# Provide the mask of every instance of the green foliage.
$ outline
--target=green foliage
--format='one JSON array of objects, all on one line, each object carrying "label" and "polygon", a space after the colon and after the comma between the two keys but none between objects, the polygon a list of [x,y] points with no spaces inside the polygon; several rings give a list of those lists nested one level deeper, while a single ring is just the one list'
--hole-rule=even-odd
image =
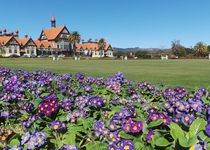
[{"label": "green foliage", "polygon": [[135,139],[135,136],[132,135],[124,132],[125,131],[122,131],[119,133],[120,137],[121,137],[125,139]]},{"label": "green foliage", "polygon": [[158,137],[155,141],[155,145],[161,147],[165,147],[169,145],[170,145],[170,143],[166,138],[162,137]]},{"label": "green foliage", "polygon": [[205,130],[205,126],[207,125],[207,120],[206,122],[203,118],[199,118],[195,120],[191,125],[189,129],[190,136],[194,136],[198,134],[200,131]]},{"label": "green foliage", "polygon": [[162,124],[163,123],[163,119],[158,119],[158,120],[150,122],[148,125],[148,128],[156,127]]},{"label": "green foliage", "polygon": [[108,144],[104,143],[105,142],[101,142],[95,141],[97,142],[87,144],[86,146],[86,150],[100,150],[98,149],[102,150],[106,150],[106,148]]},{"label": "green foliage", "polygon": [[207,45],[202,42],[198,42],[194,47],[194,49],[196,53],[197,56],[203,57],[207,55],[208,48]]},{"label": "green foliage", "polygon": [[186,52],[185,47],[181,45],[179,40],[175,40],[173,41],[172,42],[172,46],[171,50],[172,48],[172,53],[176,56],[180,56],[178,57],[182,56],[186,56]]},{"label": "green foliage", "polygon": [[[199,118],[195,120],[194,121],[191,125],[188,132],[184,131],[180,126],[175,123],[171,123],[169,126],[170,130],[170,134],[177,143],[177,139],[179,143],[182,147],[189,147],[193,145],[198,141],[197,137],[198,133],[200,134],[203,139],[205,139],[208,137],[205,137],[203,133],[202,134],[203,130],[205,130],[205,125],[206,127],[207,123],[203,118]],[[198,132],[202,131],[201,133]]]}]

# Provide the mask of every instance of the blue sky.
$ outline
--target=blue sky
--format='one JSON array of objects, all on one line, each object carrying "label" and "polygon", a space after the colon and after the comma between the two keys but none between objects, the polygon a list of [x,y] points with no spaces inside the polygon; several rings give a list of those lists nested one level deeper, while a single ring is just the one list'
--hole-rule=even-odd
[{"label": "blue sky", "polygon": [[50,19],[53,14],[56,17],[57,25],[66,25],[70,31],[79,31],[83,39],[93,38],[92,39],[104,37],[104,38],[115,47],[143,47],[152,48],[150,47],[166,48],[170,47],[172,40],[176,39],[180,40],[182,45],[189,47],[200,41],[210,44],[210,0],[33,0],[1,0],[0,30],[6,28],[11,31],[15,31],[18,27],[20,31],[21,36],[28,34],[36,40],[42,29],[50,27]]}]

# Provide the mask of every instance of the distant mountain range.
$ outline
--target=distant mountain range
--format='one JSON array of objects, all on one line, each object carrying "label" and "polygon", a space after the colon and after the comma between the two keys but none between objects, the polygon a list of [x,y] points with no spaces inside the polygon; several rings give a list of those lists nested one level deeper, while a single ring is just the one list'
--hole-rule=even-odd
[{"label": "distant mountain range", "polygon": [[134,52],[139,51],[147,51],[151,52],[166,51],[170,51],[170,49],[166,49],[154,48],[141,48],[137,47],[131,48],[120,48],[114,47],[113,49],[116,51],[130,51]]}]

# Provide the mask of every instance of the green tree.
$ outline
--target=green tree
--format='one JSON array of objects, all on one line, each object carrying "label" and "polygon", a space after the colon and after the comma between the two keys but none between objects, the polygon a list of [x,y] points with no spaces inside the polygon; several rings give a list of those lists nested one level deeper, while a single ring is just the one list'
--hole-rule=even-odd
[{"label": "green tree", "polygon": [[104,49],[105,51],[106,43],[105,39],[101,38],[98,42],[98,46],[100,55],[100,57],[102,57],[102,53]]},{"label": "green tree", "polygon": [[208,51],[208,49],[207,45],[202,42],[198,42],[194,47],[194,50],[197,56],[202,57],[206,56]]},{"label": "green tree", "polygon": [[208,52],[210,52],[210,45],[208,45],[207,50],[208,48]]},{"label": "green tree", "polygon": [[151,55],[150,55],[148,51],[144,50],[140,50],[140,51],[135,52],[135,56],[139,58],[150,58]]},{"label": "green tree", "polygon": [[71,50],[73,51],[74,57],[76,53],[76,44],[78,44],[80,42],[81,38],[80,34],[78,33],[80,32],[75,31],[71,33],[70,32],[69,39],[69,40],[71,44]]},{"label": "green tree", "polygon": [[176,40],[172,41],[172,48],[171,49],[173,54],[180,57],[181,56],[186,56],[186,52],[185,47],[181,45],[179,40]]}]

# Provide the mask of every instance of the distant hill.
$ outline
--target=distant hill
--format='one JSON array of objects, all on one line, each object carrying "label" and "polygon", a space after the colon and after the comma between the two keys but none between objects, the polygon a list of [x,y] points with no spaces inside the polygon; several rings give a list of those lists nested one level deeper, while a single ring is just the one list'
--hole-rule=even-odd
[{"label": "distant hill", "polygon": [[131,48],[120,48],[114,47],[113,49],[116,51],[130,51],[134,52],[139,51],[147,51],[152,53],[155,52],[153,53],[158,52],[160,52],[165,51],[163,52],[170,51],[170,49],[166,49],[152,48],[141,48],[137,47]]}]

